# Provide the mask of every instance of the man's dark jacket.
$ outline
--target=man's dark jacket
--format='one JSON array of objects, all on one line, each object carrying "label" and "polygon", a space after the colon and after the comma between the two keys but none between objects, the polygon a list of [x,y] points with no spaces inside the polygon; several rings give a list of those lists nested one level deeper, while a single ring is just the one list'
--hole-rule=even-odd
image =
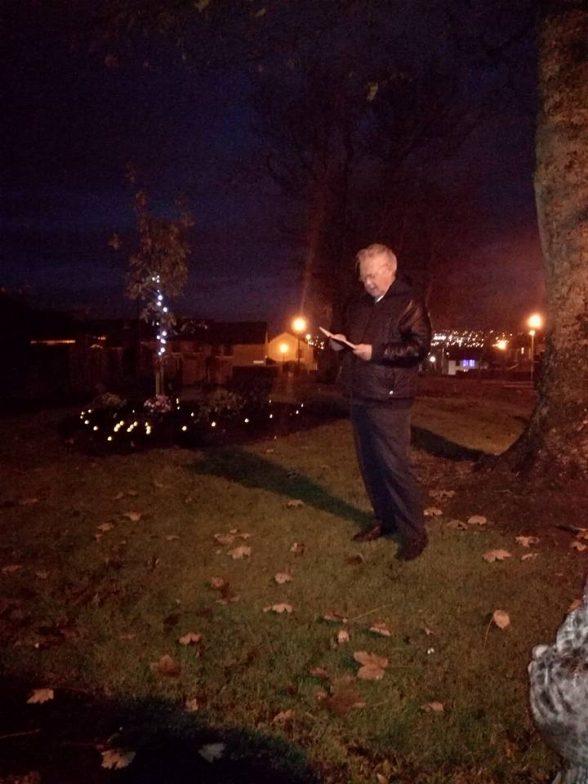
[{"label": "man's dark jacket", "polygon": [[347,307],[342,330],[352,344],[364,343],[372,345],[372,358],[368,363],[348,352],[344,355],[341,377],[347,394],[353,402],[371,404],[409,405],[416,392],[416,383],[419,362],[428,355],[431,338],[431,325],[424,303],[417,298],[410,284],[402,278],[397,278],[379,302],[365,292],[352,301]]}]

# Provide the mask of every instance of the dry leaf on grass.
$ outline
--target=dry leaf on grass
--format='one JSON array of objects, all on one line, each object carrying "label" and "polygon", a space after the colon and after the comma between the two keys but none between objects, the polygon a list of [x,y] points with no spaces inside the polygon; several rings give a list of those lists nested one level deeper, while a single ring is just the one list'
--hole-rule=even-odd
[{"label": "dry leaf on grass", "polygon": [[332,683],[330,694],[323,690],[319,690],[315,693],[315,697],[321,706],[329,710],[338,715],[344,715],[354,709],[359,709],[365,707],[365,700],[358,689],[355,679],[351,676],[347,675],[337,679]]},{"label": "dry leaf on grass", "polygon": [[153,672],[170,677],[176,677],[180,675],[181,669],[179,664],[171,656],[166,654],[160,657],[160,659],[156,662],[151,663],[150,667]]},{"label": "dry leaf on grass", "polygon": [[486,517],[481,515],[473,515],[468,518],[467,523],[470,525],[475,525],[482,526],[487,525],[488,521]]},{"label": "dry leaf on grass", "polygon": [[584,601],[580,598],[576,598],[578,599],[573,600],[566,612],[569,613],[576,609],[577,609],[582,606],[583,602]]},{"label": "dry leaf on grass", "polygon": [[533,560],[537,559],[539,553],[535,552],[531,552],[533,553],[528,553],[523,555],[520,560],[523,561],[529,560]]},{"label": "dry leaf on grass", "polygon": [[193,632],[189,632],[182,636],[178,640],[179,644],[186,646],[198,644],[202,639],[202,634]]},{"label": "dry leaf on grass", "polygon": [[37,578],[42,579],[47,579],[49,576],[49,571],[45,570],[39,570],[34,573]]},{"label": "dry leaf on grass", "polygon": [[205,745],[198,750],[199,755],[203,757],[207,761],[211,763],[218,759],[222,758],[226,747],[224,743],[219,742],[217,743],[211,743]]},{"label": "dry leaf on grass", "polygon": [[336,640],[339,645],[347,643],[350,641],[350,635],[348,629],[340,629],[337,634]]},{"label": "dry leaf on grass", "polygon": [[445,708],[443,703],[434,701],[429,703],[423,704],[420,709],[427,713],[440,714],[445,712]]},{"label": "dry leaf on grass", "polygon": [[114,528],[114,525],[110,522],[106,522],[97,526],[97,530],[104,533],[110,531]]},{"label": "dry leaf on grass", "polygon": [[213,537],[216,542],[222,545],[227,545],[233,543],[235,539],[235,535],[231,533],[219,534],[221,533],[216,533]]},{"label": "dry leaf on grass", "polygon": [[486,562],[491,563],[497,561],[501,561],[511,557],[511,553],[503,549],[496,549],[485,552],[482,557]]},{"label": "dry leaf on grass", "polygon": [[434,498],[435,500],[442,501],[446,499],[453,498],[457,492],[455,490],[435,489],[430,489],[429,492],[430,497]]},{"label": "dry leaf on grass", "polygon": [[228,551],[228,556],[229,554],[233,560],[240,559],[250,556],[252,551],[251,547],[246,545],[241,545]]},{"label": "dry leaf on grass", "polygon": [[531,545],[538,544],[540,540],[535,536],[515,536],[515,541],[522,546],[526,548],[530,547]]},{"label": "dry leaf on grass", "polygon": [[322,616],[322,620],[330,622],[340,623],[344,624],[348,622],[348,618],[336,611],[329,611]]},{"label": "dry leaf on grass", "polygon": [[329,675],[326,669],[321,667],[314,667],[309,670],[309,674],[314,677],[318,678],[322,680],[329,680]]},{"label": "dry leaf on grass", "polygon": [[570,545],[570,548],[575,550],[578,552],[582,552],[588,549],[588,545],[587,545],[583,543],[578,540],[574,540]]},{"label": "dry leaf on grass", "polygon": [[130,511],[122,514],[122,516],[128,519],[132,522],[139,522],[142,518],[142,513],[135,511]]},{"label": "dry leaf on grass", "polygon": [[274,581],[278,584],[283,584],[292,581],[292,574],[285,572],[279,572],[274,577]]},{"label": "dry leaf on grass", "polygon": [[364,651],[357,651],[352,655],[355,661],[362,665],[358,671],[357,678],[363,680],[379,680],[384,678],[385,670],[388,666],[388,659],[384,657]]},{"label": "dry leaf on grass", "polygon": [[128,767],[133,761],[137,752],[120,749],[111,749],[101,753],[102,757],[102,762],[101,767],[109,769],[122,769]]},{"label": "dry leaf on grass", "polygon": [[50,688],[42,688],[40,689],[36,689],[31,692],[31,694],[27,700],[27,704],[41,704],[50,701],[54,699],[54,690]]},{"label": "dry leaf on grass", "polygon": [[458,519],[452,519],[445,524],[445,527],[449,529],[460,530],[467,530],[468,528],[466,523]]},{"label": "dry leaf on grass", "polygon": [[366,560],[364,556],[360,553],[359,553],[346,557],[345,561],[349,565],[359,565],[363,564]]},{"label": "dry leaf on grass", "polygon": [[424,516],[427,517],[435,517],[442,516],[444,512],[440,509],[436,507],[428,507],[424,509]]},{"label": "dry leaf on grass", "polygon": [[170,541],[175,541],[180,539],[179,535],[174,534],[170,534],[165,536],[165,540],[169,542]]},{"label": "dry leaf on grass", "polygon": [[184,703],[184,710],[189,713],[192,713],[198,711],[200,706],[197,698],[187,698]]},{"label": "dry leaf on grass", "polygon": [[305,545],[303,543],[295,542],[291,545],[290,550],[290,552],[294,553],[296,555],[301,555],[303,554],[305,549]]},{"label": "dry leaf on grass", "polygon": [[510,626],[510,618],[507,612],[503,610],[498,609],[493,612],[492,621],[499,629],[503,630]]},{"label": "dry leaf on grass", "polygon": [[286,508],[296,508],[301,507],[305,505],[303,501],[299,499],[289,499],[286,504]]},{"label": "dry leaf on grass", "polygon": [[121,491],[120,490],[117,494],[111,497],[111,500],[116,501],[123,499],[125,494]]},{"label": "dry leaf on grass", "polygon": [[293,720],[294,716],[294,711],[291,709],[287,709],[289,710],[282,711],[275,715],[272,720],[272,724],[283,726],[287,724]]},{"label": "dry leaf on grass", "polygon": [[217,590],[221,590],[228,585],[227,581],[221,577],[211,577],[209,583],[211,588]]},{"label": "dry leaf on grass", "polygon": [[369,631],[382,636],[389,637],[391,636],[391,632],[385,622],[380,622],[376,621],[369,627]]},{"label": "dry leaf on grass", "polygon": [[2,567],[1,572],[4,574],[13,574],[19,571],[23,568],[23,565],[19,564],[13,564]]},{"label": "dry leaf on grass", "polygon": [[285,613],[289,614],[293,612],[293,608],[290,604],[284,603],[278,603],[270,606],[266,606],[263,610],[265,612],[273,612],[279,614]]}]

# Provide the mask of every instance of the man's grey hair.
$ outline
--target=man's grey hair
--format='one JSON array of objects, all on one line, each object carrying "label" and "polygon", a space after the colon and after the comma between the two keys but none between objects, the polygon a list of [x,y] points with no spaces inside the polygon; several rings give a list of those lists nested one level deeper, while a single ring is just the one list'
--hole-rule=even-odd
[{"label": "man's grey hair", "polygon": [[394,273],[397,268],[397,258],[392,249],[385,245],[378,243],[374,243],[365,248],[360,250],[356,255],[356,264],[358,268],[362,262],[378,255],[382,255],[386,256],[390,268]]}]

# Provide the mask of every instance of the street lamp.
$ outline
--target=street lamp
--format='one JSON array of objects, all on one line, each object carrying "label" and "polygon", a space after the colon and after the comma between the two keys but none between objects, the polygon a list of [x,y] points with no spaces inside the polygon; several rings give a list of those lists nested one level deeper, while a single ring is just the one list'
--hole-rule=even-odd
[{"label": "street lamp", "polygon": [[535,347],[535,339],[536,331],[540,329],[543,325],[543,319],[540,313],[533,313],[528,317],[527,323],[530,328],[528,333],[531,338],[531,342],[530,357],[531,361],[530,372],[531,385],[534,381]]},{"label": "street lamp", "polygon": [[297,338],[297,370],[300,371],[301,351],[301,337],[306,332],[307,326],[307,320],[301,316],[296,316],[291,323],[291,327]]}]

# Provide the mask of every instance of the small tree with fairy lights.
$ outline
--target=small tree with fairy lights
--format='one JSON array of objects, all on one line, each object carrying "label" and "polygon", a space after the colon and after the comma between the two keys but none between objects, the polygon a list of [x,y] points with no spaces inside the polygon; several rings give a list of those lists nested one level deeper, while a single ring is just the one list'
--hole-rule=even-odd
[{"label": "small tree with fairy lights", "polygon": [[[192,223],[189,213],[178,203],[179,215],[174,219],[158,217],[150,211],[146,191],[141,189],[134,196],[134,207],[137,218],[138,236],[138,247],[130,256],[126,291],[128,298],[142,302],[141,318],[155,327],[157,332],[157,343],[154,358],[155,396],[164,395],[164,366],[170,332],[176,320],[169,306],[169,300],[181,294],[187,281],[189,248],[186,236],[187,230]],[[130,173],[127,178],[134,184],[134,174]]]}]

